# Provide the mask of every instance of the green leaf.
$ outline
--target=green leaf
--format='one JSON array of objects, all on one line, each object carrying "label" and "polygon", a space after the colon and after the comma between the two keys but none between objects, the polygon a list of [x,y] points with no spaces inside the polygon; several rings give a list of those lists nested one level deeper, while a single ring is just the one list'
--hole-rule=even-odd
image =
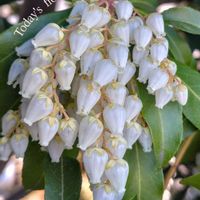
[{"label": "green leaf", "polygon": [[198,174],[196,174],[192,176],[185,178],[181,181],[182,184],[195,187],[200,190],[200,173]]},{"label": "green leaf", "polygon": [[47,200],[79,200],[80,196],[81,184],[82,180],[81,177],[81,173],[80,166],[77,160],[70,158],[69,158],[62,156],[60,162],[61,163],[51,163],[51,162],[48,156],[46,160],[45,161],[45,198]]},{"label": "green leaf", "polygon": [[200,33],[200,12],[189,7],[175,7],[177,8],[172,8],[163,12],[163,14],[165,22],[183,31],[190,33],[199,35]]},{"label": "green leaf", "polygon": [[24,36],[14,35],[14,30],[15,32],[16,27],[20,26],[21,24],[16,25],[5,31],[0,34],[0,116],[17,103],[16,99],[20,96],[17,95],[18,91],[13,89],[10,87],[6,85],[8,72],[11,64],[16,57],[15,51],[15,47],[20,45],[26,41],[31,38],[43,27],[47,24],[51,22],[54,22],[61,25],[65,22],[65,20],[69,14],[69,10],[64,10],[66,11],[56,12],[39,17],[38,21],[34,21],[24,34]]},{"label": "green leaf", "polygon": [[136,9],[137,10],[141,11],[143,15],[144,14],[147,14],[155,11],[157,6],[157,1],[155,0],[131,0],[131,1]]},{"label": "green leaf", "polygon": [[188,102],[187,103],[183,108],[183,112],[184,114],[191,123],[199,129],[200,129],[200,109],[198,109],[200,104],[200,75],[198,72],[191,69],[186,66],[184,66],[178,65],[178,68],[177,75],[180,77],[187,87],[189,92]]},{"label": "green leaf", "polygon": [[45,153],[41,151],[39,144],[35,142],[30,142],[24,158],[24,163],[23,167],[22,174],[23,185],[26,190],[33,190],[44,189],[44,181],[43,162],[45,154]]},{"label": "green leaf", "polygon": [[183,133],[183,137],[185,138],[191,135],[196,131],[197,131],[197,128],[192,125],[189,120],[186,119],[188,118],[184,118],[183,123],[183,131],[184,129]]},{"label": "green leaf", "polygon": [[166,26],[165,30],[167,35],[167,38],[169,42],[169,47],[170,51],[172,54],[175,60],[178,61],[183,64],[191,65],[192,59],[193,59],[191,50],[188,44],[173,28]]},{"label": "green leaf", "polygon": [[149,153],[145,153],[143,152],[141,147],[137,144],[135,144],[132,150],[128,150],[124,158],[128,161],[129,165],[129,171],[130,171],[126,187],[126,192],[123,200],[131,200],[135,199],[135,195],[137,200],[160,200],[162,199],[163,189],[163,177],[162,170],[161,168],[157,168],[155,158],[153,152]]},{"label": "green leaf", "polygon": [[149,126],[152,137],[154,150],[158,166],[165,166],[171,158],[176,152],[177,151],[182,139],[183,128],[182,115],[182,110],[181,105],[180,107],[178,103],[172,103],[172,102],[166,105],[163,109],[159,109],[155,107],[155,97],[151,95],[148,94],[146,88],[141,84],[139,84],[139,94],[141,99],[143,103],[143,108],[142,113],[144,118],[148,125]]}]

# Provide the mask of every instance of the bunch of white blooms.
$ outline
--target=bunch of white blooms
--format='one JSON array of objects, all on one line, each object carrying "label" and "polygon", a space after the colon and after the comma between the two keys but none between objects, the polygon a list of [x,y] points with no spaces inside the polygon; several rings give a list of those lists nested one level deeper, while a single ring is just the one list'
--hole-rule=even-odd
[{"label": "bunch of white blooms", "polygon": [[[150,94],[155,94],[157,107],[162,108],[170,101],[176,100],[182,105],[186,104],[188,96],[187,88],[176,75],[176,64],[167,58],[168,52],[168,42],[165,36],[163,19],[161,14],[157,13],[150,14],[146,21],[135,12],[132,4],[127,0],[112,1],[102,0],[89,3],[83,0],[76,2],[67,21],[69,25],[66,30],[53,23],[46,25],[35,37],[15,49],[19,58],[13,62],[8,75],[8,84],[15,87],[19,85],[22,98],[18,112],[10,110],[2,117],[2,137],[0,141],[0,156],[1,160],[7,160],[13,151],[17,157],[23,157],[28,145],[30,135],[33,141],[37,141],[50,155],[52,162],[58,162],[65,149],[72,149],[77,137],[78,141],[77,147],[82,151],[84,167],[89,179],[95,200],[119,200],[123,198],[129,171],[128,163],[123,158],[127,149],[131,149],[134,143],[139,142],[144,152],[150,152],[152,148],[152,142],[149,129],[140,113],[143,107],[142,102],[138,96],[134,77],[138,66],[139,70],[137,80],[143,83],[148,83],[147,89]],[[60,97],[67,92],[71,95],[65,108]],[[132,53],[129,46],[133,46]]]}]

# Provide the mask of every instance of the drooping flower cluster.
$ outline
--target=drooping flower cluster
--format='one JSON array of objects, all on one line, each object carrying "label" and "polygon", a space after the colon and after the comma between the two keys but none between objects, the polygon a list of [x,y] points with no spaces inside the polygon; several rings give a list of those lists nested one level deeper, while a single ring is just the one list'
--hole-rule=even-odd
[{"label": "drooping flower cluster", "polygon": [[[177,101],[182,105],[186,105],[188,92],[186,87],[176,75],[176,64],[167,58],[168,54],[168,42],[165,37],[163,17],[158,13],[152,13],[145,20],[135,12],[132,4],[126,0],[120,0],[115,2],[103,0],[92,4],[82,0],[76,2],[67,21],[69,25],[66,30],[53,23],[46,25],[33,39],[29,40],[16,49],[17,54],[20,58],[16,59],[11,66],[8,77],[8,85],[19,86],[22,100],[18,111],[9,110],[2,118],[2,137],[0,141],[0,156],[1,160],[7,160],[13,151],[17,157],[23,157],[29,142],[29,135],[43,147],[47,150],[53,162],[59,162],[60,157],[65,149],[72,149],[77,137],[78,141],[77,147],[82,151],[84,167],[89,179],[95,200],[109,199],[114,200],[122,199],[124,194],[129,171],[128,163],[123,158],[127,149],[131,149],[134,143],[138,141],[145,152],[151,151],[152,142],[148,127],[140,113],[142,109],[142,102],[138,96],[135,82],[135,78],[140,82],[147,83],[147,89],[149,93],[155,95],[156,102],[155,106],[161,109],[170,101]],[[62,96],[68,93],[72,96],[62,105]],[[138,78],[134,76],[138,66]]]}]

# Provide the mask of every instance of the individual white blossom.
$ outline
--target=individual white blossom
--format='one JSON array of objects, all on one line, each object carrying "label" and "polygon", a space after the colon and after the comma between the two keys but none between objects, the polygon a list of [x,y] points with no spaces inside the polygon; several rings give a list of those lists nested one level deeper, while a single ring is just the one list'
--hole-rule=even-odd
[{"label": "individual white blossom", "polygon": [[29,57],[34,49],[34,47],[32,43],[32,39],[30,39],[28,40],[21,45],[15,48],[15,50],[17,54],[17,56],[22,57]]},{"label": "individual white blossom", "polygon": [[185,85],[181,84],[180,83],[177,87],[176,85],[175,92],[175,98],[178,102],[180,104],[183,106],[186,105],[186,104],[188,100],[188,89]]},{"label": "individual white blossom", "polygon": [[10,147],[9,139],[6,137],[2,137],[0,140],[0,160],[3,161],[7,161],[9,158],[12,152],[11,145]]},{"label": "individual white blossom", "polygon": [[140,143],[142,147],[144,152],[151,152],[152,150],[152,141],[150,133],[148,128],[143,128],[142,134],[140,135],[139,139],[139,143]]},{"label": "individual white blossom", "polygon": [[88,48],[97,48],[102,45],[103,45],[104,41],[104,37],[102,33],[100,33],[102,32],[96,29],[91,29],[89,33],[90,41]]},{"label": "individual white blossom", "polygon": [[149,52],[149,50],[147,49],[139,49],[135,46],[133,49],[132,54],[133,63],[137,65],[139,65],[143,59],[144,59],[148,56]]},{"label": "individual white blossom", "polygon": [[104,26],[109,23],[111,19],[111,15],[109,11],[105,8],[102,8],[101,6],[100,10],[101,8],[102,16],[100,20],[95,26],[95,28],[100,28]]}]

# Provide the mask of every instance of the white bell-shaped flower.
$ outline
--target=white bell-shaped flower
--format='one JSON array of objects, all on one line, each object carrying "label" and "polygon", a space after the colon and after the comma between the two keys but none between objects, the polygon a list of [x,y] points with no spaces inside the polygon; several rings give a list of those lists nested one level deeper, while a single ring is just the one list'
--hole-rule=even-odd
[{"label": "white bell-shaped flower", "polygon": [[134,44],[135,43],[134,38],[134,31],[139,27],[144,25],[142,24],[144,24],[142,19],[138,16],[135,16],[131,18],[131,20],[130,18],[128,22],[129,26],[129,37],[130,43]]},{"label": "white bell-shaped flower", "polygon": [[72,149],[76,139],[78,131],[78,123],[74,118],[70,118],[68,119],[63,119],[61,120],[59,129],[58,133],[61,138],[62,139],[64,143],[66,148],[68,149]]},{"label": "white bell-shaped flower", "polygon": [[55,117],[47,116],[49,117],[46,117],[42,119],[38,122],[39,141],[39,143],[40,145],[45,147],[49,145],[50,141],[53,139],[57,132],[59,127],[59,122],[57,118]]},{"label": "white bell-shaped flower", "polygon": [[169,76],[167,72],[165,70],[158,68],[154,69],[153,70],[149,75],[148,87],[147,88],[150,93],[154,93],[157,90],[166,86],[169,80]]},{"label": "white bell-shaped flower", "polygon": [[27,60],[18,58],[18,59],[15,60],[12,64],[9,71],[7,84],[10,85],[12,85],[16,80],[17,82],[17,80],[21,74],[25,72],[28,67],[28,63]]},{"label": "white bell-shaped flower", "polygon": [[136,70],[136,68],[134,64],[132,62],[128,61],[126,66],[123,72],[118,74],[118,79],[117,79],[121,84],[126,85],[131,79],[135,74]]},{"label": "white bell-shaped flower", "polygon": [[133,144],[136,142],[142,133],[143,130],[141,125],[138,123],[134,121],[131,122],[127,124],[126,125],[124,131],[124,138],[126,139],[127,143],[127,145],[128,149],[132,149]]},{"label": "white bell-shaped flower", "polygon": [[111,42],[108,43],[107,48],[109,58],[114,62],[118,69],[118,71],[122,73],[123,72],[125,67],[126,67],[128,59],[129,48],[127,46],[115,43],[111,41]]},{"label": "white bell-shaped flower", "polygon": [[60,27],[56,24],[54,23],[50,23],[46,25],[42,30],[38,32],[32,41],[32,45],[33,44],[35,48],[49,46],[57,44],[64,38],[64,34]]},{"label": "white bell-shaped flower", "polygon": [[145,49],[150,42],[152,38],[153,34],[152,36],[152,31],[146,26],[141,26],[139,27],[135,30],[133,34],[134,34],[134,39],[136,46],[139,50],[141,49]]},{"label": "white bell-shaped flower", "polygon": [[8,112],[3,115],[2,119],[2,123],[1,128],[2,126],[2,133],[0,133],[4,136],[13,130],[17,124],[19,120],[19,118],[17,114],[17,113],[12,110],[9,110]]},{"label": "white bell-shaped flower", "polygon": [[135,46],[133,49],[132,54],[133,63],[137,65],[139,65],[141,61],[147,57],[149,53],[149,50],[147,49],[139,49]]},{"label": "white bell-shaped flower", "polygon": [[125,105],[124,106],[126,110],[126,122],[129,123],[130,123],[130,121],[139,115],[142,109],[143,105],[142,106],[142,101],[139,99],[137,95],[129,95],[131,96],[127,96],[125,101]]},{"label": "white bell-shaped flower", "polygon": [[77,114],[82,115],[88,115],[93,107],[94,107],[99,100],[101,96],[101,92],[99,88],[93,83],[91,81],[87,81],[82,84],[80,84],[80,87],[78,91],[77,98]]},{"label": "white bell-shaped flower", "polygon": [[20,93],[24,98],[30,98],[34,95],[46,84],[48,80],[48,76],[46,72],[45,71],[41,69],[36,67],[37,68],[30,68],[26,73],[23,82],[22,87],[22,91],[21,89]]},{"label": "white bell-shaped flower", "polygon": [[110,182],[111,184],[117,192],[121,192],[120,193],[125,191],[125,188],[129,172],[129,168],[128,164],[125,160],[121,159],[117,159],[119,160],[111,160],[107,163],[105,172],[106,176]]},{"label": "white bell-shaped flower", "polygon": [[99,183],[101,182],[101,178],[104,172],[106,164],[108,160],[108,155],[105,150],[104,150],[100,148],[88,148],[83,154],[83,161],[85,169],[86,172],[90,180],[90,183],[95,184]]},{"label": "white bell-shaped flower", "polygon": [[111,153],[113,157],[120,159],[123,158],[126,152],[127,146],[127,142],[122,136],[118,135],[108,135],[110,136],[106,139],[105,144],[106,149],[108,149],[110,153]]},{"label": "white bell-shaped flower", "polygon": [[21,158],[23,158],[25,153],[28,146],[29,140],[27,135],[23,133],[19,133],[21,134],[15,134],[11,137],[10,142],[11,147],[17,158],[23,157]]},{"label": "white bell-shaped flower", "polygon": [[161,14],[157,13],[151,13],[148,17],[146,21],[146,23],[148,26],[152,31],[155,35],[156,37],[160,37],[165,36],[164,23],[163,16]]},{"label": "white bell-shaped flower", "polygon": [[177,87],[176,85],[175,92],[175,98],[178,102],[180,104],[183,106],[186,105],[186,104],[188,100],[188,89],[185,85],[181,84],[180,83]]},{"label": "white bell-shaped flower", "polygon": [[63,60],[59,62],[55,67],[56,79],[58,82],[60,86],[61,91],[62,90],[66,90],[67,91],[71,89],[71,84],[73,80],[76,70],[76,66],[72,61],[68,60]]},{"label": "white bell-shaped flower", "polygon": [[117,1],[119,2],[117,3],[115,8],[118,19],[127,20],[130,18],[133,12],[134,7],[133,7],[132,3],[127,0],[119,0],[121,1]]},{"label": "white bell-shaped flower", "polygon": [[97,62],[103,59],[103,56],[101,52],[97,50],[93,49],[88,49],[81,57],[80,63],[81,69],[81,75],[86,75],[91,76],[94,70],[94,67],[96,63]]},{"label": "white bell-shaped flower", "polygon": [[84,31],[84,27],[80,26],[78,26],[80,27],[72,32],[71,33],[69,37],[69,41],[71,52],[71,53],[75,58],[80,59],[81,55],[86,51],[90,43],[90,38],[88,33],[85,29]]},{"label": "white bell-shaped flower", "polygon": [[144,152],[151,152],[152,150],[152,139],[148,128],[143,128],[142,134],[140,135],[139,139],[139,143],[140,143],[142,147]]},{"label": "white bell-shaped flower", "polygon": [[36,94],[31,100],[28,106],[26,114],[24,120],[24,122],[30,126],[35,122],[36,122],[49,115],[53,110],[53,103],[51,99],[44,94]]},{"label": "white bell-shaped flower", "polygon": [[102,60],[97,62],[95,65],[93,78],[94,82],[95,82],[101,87],[102,87],[113,81],[117,76],[117,68],[115,64],[109,59],[104,59]]},{"label": "white bell-shaped flower", "polygon": [[168,45],[165,44],[165,41],[160,41],[162,42],[156,42],[151,45],[150,49],[150,53],[152,58],[155,63],[160,64],[166,57],[167,59],[168,53]]},{"label": "white bell-shaped flower", "polygon": [[166,58],[166,59],[163,60],[160,65],[161,67],[162,68],[163,68],[168,71],[171,75],[175,76],[175,75],[177,71],[177,67],[176,63]]},{"label": "white bell-shaped flower", "polygon": [[114,38],[117,38],[123,41],[123,43],[127,46],[129,46],[129,26],[128,22],[123,21],[119,21],[119,22],[113,24],[110,29],[111,33]]},{"label": "white bell-shaped flower", "polygon": [[85,150],[94,143],[96,142],[96,141],[100,136],[103,131],[103,125],[101,121],[95,117],[89,116],[87,116],[83,118],[80,123],[78,138],[78,146],[81,150]]},{"label": "white bell-shaped flower", "polygon": [[29,62],[30,68],[40,68],[50,65],[53,59],[53,58],[50,52],[47,51],[43,48],[37,48],[33,50],[30,56],[30,58]]},{"label": "white bell-shaped flower", "polygon": [[104,37],[100,30],[92,29],[89,34],[91,35],[89,35],[90,37],[90,43],[88,47],[89,48],[97,48],[103,44],[104,42]]},{"label": "white bell-shaped flower", "polygon": [[155,63],[153,63],[152,59],[150,57],[146,57],[142,59],[139,65],[139,74],[137,80],[138,80],[143,83],[145,84],[146,83],[148,79],[150,74],[157,66]]},{"label": "white bell-shaped flower", "polygon": [[51,162],[56,163],[58,163],[60,160],[60,158],[65,148],[65,146],[63,142],[60,137],[56,135],[51,141],[49,144],[47,149],[51,159]]},{"label": "white bell-shaped flower", "polygon": [[105,94],[108,99],[109,102],[114,104],[118,104],[123,106],[124,104],[127,93],[127,89],[124,85],[119,82],[113,82],[109,84],[105,89]]},{"label": "white bell-shaped flower", "polygon": [[90,29],[97,25],[101,20],[102,18],[103,13],[102,10],[98,5],[94,4],[90,4],[89,6],[84,9],[86,10],[84,10],[82,15],[81,24],[85,26]]},{"label": "white bell-shaped flower", "polygon": [[10,147],[9,139],[6,137],[2,137],[0,140],[0,160],[3,161],[7,161],[9,158],[12,152],[11,145]]},{"label": "white bell-shaped flower", "polygon": [[160,89],[155,92],[156,106],[157,107],[161,109],[168,103],[170,102],[171,99],[172,101],[173,96],[173,92],[172,87],[168,86],[167,86],[165,87],[164,87]]},{"label": "white bell-shaped flower", "polygon": [[115,104],[108,104],[110,105],[106,106],[103,112],[104,122],[105,120],[106,125],[111,132],[112,134],[117,135],[121,135],[123,134],[123,130],[125,125],[126,117],[126,112],[125,108],[119,105]]},{"label": "white bell-shaped flower", "polygon": [[34,47],[32,43],[32,39],[30,39],[28,40],[21,45],[15,48],[15,50],[17,54],[17,56],[22,57],[29,57],[34,49]]},{"label": "white bell-shaped flower", "polygon": [[37,123],[33,123],[35,124],[31,124],[33,125],[31,126],[26,125],[26,127],[32,139],[32,141],[38,141],[39,139],[38,124]]},{"label": "white bell-shaped flower", "polygon": [[96,200],[116,200],[116,193],[112,186],[111,185],[107,183],[102,183],[104,184],[95,185],[93,189],[93,199]]},{"label": "white bell-shaped flower", "polygon": [[110,13],[106,8],[100,7],[101,11],[102,11],[102,15],[101,19],[95,26],[95,28],[100,28],[104,26],[110,22],[111,18],[111,14]]}]

